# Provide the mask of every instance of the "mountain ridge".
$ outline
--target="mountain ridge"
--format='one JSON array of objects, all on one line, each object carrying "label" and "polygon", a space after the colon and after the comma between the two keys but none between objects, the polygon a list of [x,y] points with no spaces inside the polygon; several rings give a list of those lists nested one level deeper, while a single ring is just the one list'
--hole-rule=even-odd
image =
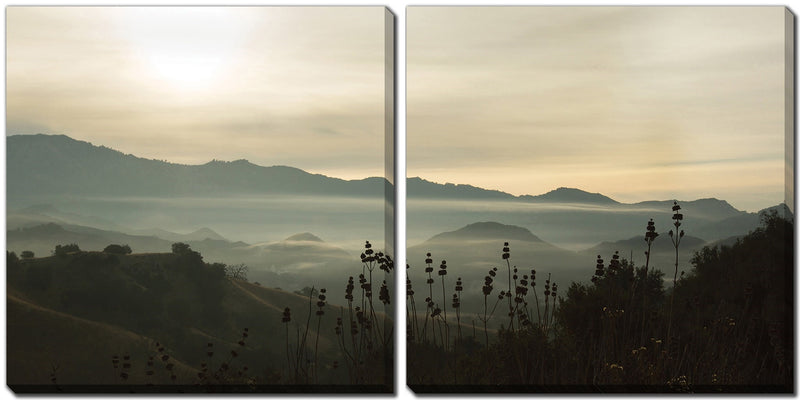
[{"label": "mountain ridge", "polygon": [[[283,165],[261,166],[244,159],[229,161],[213,159],[203,164],[191,165],[144,158],[63,135],[7,135],[7,190],[10,204],[23,197],[30,201],[44,195],[164,196],[203,195],[210,193],[241,194],[269,194],[374,197],[383,197],[388,180],[381,177],[348,180],[311,173],[295,167]],[[410,199],[502,200],[536,203],[570,203],[611,206],[662,207],[676,199],[643,201],[635,203],[623,203],[600,193],[592,193],[578,188],[560,187],[538,195],[527,194],[516,196],[499,190],[487,189],[468,184],[438,183],[418,177],[408,177],[407,182],[407,194]],[[684,207],[698,207],[720,219],[746,213],[737,209],[724,200],[713,198],[678,200]]]},{"label": "mountain ridge", "polygon": [[65,195],[86,196],[206,195],[210,193],[241,194],[279,194],[383,197],[386,179],[378,177],[348,180],[311,173],[289,166],[259,166],[246,160],[226,161],[213,160],[202,165],[189,165],[142,158],[106,147],[74,139],[64,135],[13,135],[7,137],[7,189],[11,200],[22,198],[36,198],[43,195],[61,196]]},{"label": "mountain ridge", "polygon": [[725,200],[714,198],[703,198],[692,200],[669,199],[661,200],[648,200],[632,203],[623,203],[600,193],[593,193],[578,188],[560,187],[539,195],[524,194],[519,196],[493,189],[486,189],[467,184],[441,183],[433,182],[420,177],[412,177],[407,179],[407,194],[409,199],[426,199],[437,200],[441,199],[464,200],[500,200],[519,201],[529,203],[569,203],[594,205],[646,207],[664,208],[665,204],[671,206],[673,201],[677,201],[682,205],[701,207],[706,211],[714,210],[714,213],[726,217],[747,212],[735,208]]}]

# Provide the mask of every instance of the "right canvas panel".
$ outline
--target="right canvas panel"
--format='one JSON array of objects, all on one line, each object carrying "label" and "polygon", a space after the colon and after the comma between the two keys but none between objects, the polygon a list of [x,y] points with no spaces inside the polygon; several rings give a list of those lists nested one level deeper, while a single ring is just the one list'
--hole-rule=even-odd
[{"label": "right canvas panel", "polygon": [[411,7],[407,9],[407,382],[415,392],[792,392],[794,385],[794,158],[794,16],[784,7]]}]

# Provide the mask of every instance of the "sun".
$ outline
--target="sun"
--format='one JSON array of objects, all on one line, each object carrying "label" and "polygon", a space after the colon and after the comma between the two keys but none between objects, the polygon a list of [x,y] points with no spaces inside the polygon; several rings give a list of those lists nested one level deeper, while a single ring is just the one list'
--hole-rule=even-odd
[{"label": "sun", "polygon": [[218,77],[218,72],[224,61],[218,57],[210,55],[186,54],[176,54],[172,52],[152,54],[148,60],[156,74],[164,80],[186,88],[202,86],[207,86],[214,82]]},{"label": "sun", "polygon": [[237,56],[244,43],[248,25],[246,15],[231,9],[208,7],[136,7],[123,9],[119,26],[138,59],[154,78],[180,89],[193,89],[206,88],[220,82]]}]

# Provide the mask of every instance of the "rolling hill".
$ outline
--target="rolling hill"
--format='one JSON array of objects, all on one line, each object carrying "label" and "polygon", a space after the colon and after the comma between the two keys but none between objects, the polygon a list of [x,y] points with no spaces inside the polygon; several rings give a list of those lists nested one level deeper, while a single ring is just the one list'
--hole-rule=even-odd
[{"label": "rolling hill", "polygon": [[[350,252],[326,242],[311,232],[298,233],[281,240],[251,244],[240,241],[231,242],[207,227],[185,234],[181,234],[158,229],[140,231],[117,227],[128,231],[149,233],[138,235],[77,225],[46,222],[41,224],[9,229],[6,233],[6,249],[20,255],[23,251],[33,251],[35,255],[41,257],[51,255],[56,245],[77,244],[83,251],[100,251],[110,244],[129,245],[135,253],[161,253],[170,251],[173,243],[183,242],[202,255],[205,261],[247,266],[249,279],[254,282],[260,282],[291,291],[299,290],[307,286],[315,285],[328,287],[332,304],[344,303],[344,289],[349,275],[357,274],[360,264],[355,248]],[[47,221],[45,214],[39,214],[40,218],[37,222]]]},{"label": "rolling hill", "polygon": [[[641,266],[645,264],[646,243],[643,235],[627,239],[611,242],[604,242],[580,252],[588,257],[599,255],[608,260],[617,250],[621,257],[634,261],[636,266]],[[667,233],[661,233],[653,243],[651,250],[650,267],[659,269],[663,272],[674,271],[675,255],[675,248]],[[691,268],[691,258],[695,252],[710,244],[703,239],[686,234],[681,240],[679,247],[679,269],[688,272]]]},{"label": "rolling hill", "polygon": [[[524,227],[496,222],[476,222],[452,231],[436,234],[422,243],[410,246],[407,250],[408,273],[416,292],[430,294],[426,282],[428,275],[424,272],[426,255],[431,252],[434,282],[434,298],[438,305],[442,300],[435,297],[436,289],[440,284],[437,274],[442,260],[446,260],[448,274],[445,279],[452,283],[458,277],[462,277],[465,293],[480,293],[484,277],[490,268],[497,267],[499,277],[495,282],[498,289],[507,289],[507,269],[517,266],[520,276],[536,268],[538,279],[544,280],[549,273],[552,281],[567,285],[574,281],[586,282],[592,277],[597,254],[608,260],[617,250],[623,258],[633,260],[638,267],[644,264],[646,247],[643,234],[617,241],[604,241],[589,247],[575,251],[567,250],[550,244]],[[668,225],[656,240],[651,250],[650,268],[659,269],[671,276],[670,271],[674,271],[675,249],[667,233]],[[688,234],[682,238],[679,250],[679,271],[690,272],[692,256],[705,246],[730,243],[736,240],[736,236],[730,236],[721,241],[710,242],[702,238]],[[465,296],[462,305],[465,312],[479,312],[483,304],[475,303],[475,296]],[[509,266],[502,258],[502,246],[509,241],[510,253]],[[755,229],[748,224],[736,229]],[[719,223],[724,227],[729,222],[723,221]]]},{"label": "rolling hill", "polygon": [[[452,286],[458,277],[462,278],[465,293],[481,293],[481,287],[489,269],[495,267],[499,268],[496,290],[507,289],[506,277],[508,268],[518,267],[520,275],[530,273],[531,269],[536,269],[541,285],[550,273],[552,280],[567,287],[571,281],[586,280],[591,276],[593,265],[593,258],[582,257],[577,253],[560,248],[540,239],[526,228],[494,222],[480,222],[467,225],[454,231],[441,233],[418,245],[409,247],[407,251],[408,273],[416,292],[425,294],[418,301],[425,298],[429,291],[426,282],[428,275],[424,272],[426,253],[431,252],[433,275],[436,284],[433,288],[435,293],[441,293],[441,285],[437,272],[442,261],[445,260],[447,267],[446,286]],[[462,310],[467,313],[481,311],[483,306],[483,296],[465,296],[462,301]],[[502,258],[502,250],[504,242],[509,242],[510,253],[509,266]],[[441,294],[433,294],[437,305],[442,303]]]},{"label": "rolling hill", "polygon": [[[291,328],[290,346],[297,348],[295,332],[305,330],[306,318],[317,318],[308,297],[228,278],[220,266],[205,263],[194,252],[115,255],[97,252],[78,252],[65,255],[8,261],[8,319],[7,323],[9,386],[23,392],[51,385],[54,372],[57,385],[67,391],[86,389],[86,385],[133,385],[134,391],[147,391],[145,384],[180,384],[175,390],[205,391],[197,374],[207,364],[213,372],[225,364],[230,367],[222,373],[228,383],[242,383],[237,374],[242,372],[260,385],[292,384],[286,376],[286,331]],[[320,381],[346,386],[350,381],[346,369],[331,368],[334,361],[345,363],[345,357],[337,344],[336,317],[345,314],[339,307],[325,305],[318,332],[316,323],[308,325],[308,338],[318,338]],[[131,367],[125,370],[113,369],[112,356],[129,356]],[[285,307],[291,308],[292,320],[288,326],[281,322]],[[386,388],[385,374],[376,382],[366,382]],[[373,372],[377,375],[383,362],[378,360]],[[154,367],[146,365],[148,357],[155,357]],[[175,365],[172,370],[166,367],[167,360]],[[126,380],[119,373],[129,371]],[[172,381],[170,370],[176,374],[176,380]]]}]

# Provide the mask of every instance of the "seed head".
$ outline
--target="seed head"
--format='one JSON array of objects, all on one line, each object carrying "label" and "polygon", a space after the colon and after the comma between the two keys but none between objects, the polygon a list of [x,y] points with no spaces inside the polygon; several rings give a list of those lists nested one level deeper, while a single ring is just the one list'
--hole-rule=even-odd
[{"label": "seed head", "polygon": [[384,280],[381,286],[379,296],[380,301],[385,305],[391,304],[390,303],[390,297],[387,285],[385,280]]},{"label": "seed head", "polygon": [[[283,323],[287,323],[291,321],[291,312],[289,307],[286,307],[284,311],[283,312],[282,321]],[[209,347],[213,346],[211,345],[213,344],[209,343]]]}]

